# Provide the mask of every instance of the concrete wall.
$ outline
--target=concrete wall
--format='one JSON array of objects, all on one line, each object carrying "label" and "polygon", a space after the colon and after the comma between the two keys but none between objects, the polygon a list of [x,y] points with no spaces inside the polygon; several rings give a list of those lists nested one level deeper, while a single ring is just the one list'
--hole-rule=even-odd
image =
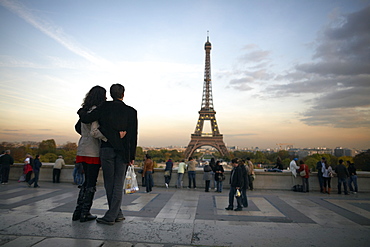
[{"label": "concrete wall", "polygon": [[[262,170],[256,170],[256,178],[254,182],[254,189],[275,190],[290,190],[293,185],[298,184],[302,184],[301,177],[293,178],[290,172],[274,173],[276,172],[265,172]],[[358,172],[358,186],[360,192],[370,192],[370,172]],[[40,182],[46,181],[51,182],[52,180],[52,169],[53,164],[47,163],[43,163],[40,173]],[[61,182],[72,183],[73,181],[73,165],[68,165],[61,170]],[[16,164],[11,166],[9,180],[17,181],[23,172],[23,164]],[[156,168],[153,177],[155,186],[164,187],[164,169]],[[310,187],[310,191],[318,191],[319,189],[318,181],[316,173],[311,173],[309,181]],[[204,188],[205,182],[203,179],[203,173],[200,169],[196,174],[196,182],[198,188]],[[229,183],[230,171],[225,171],[226,179],[223,185],[224,189],[229,189]],[[177,179],[177,173],[175,170],[172,174],[172,178],[170,183],[170,187],[174,187]],[[335,176],[331,181],[332,192],[337,191],[337,179]],[[188,177],[185,173],[183,180],[184,187],[188,187]],[[103,184],[102,170],[99,174],[98,183]],[[141,174],[137,173],[138,182],[141,187]],[[134,169],[138,171],[139,167]]]}]

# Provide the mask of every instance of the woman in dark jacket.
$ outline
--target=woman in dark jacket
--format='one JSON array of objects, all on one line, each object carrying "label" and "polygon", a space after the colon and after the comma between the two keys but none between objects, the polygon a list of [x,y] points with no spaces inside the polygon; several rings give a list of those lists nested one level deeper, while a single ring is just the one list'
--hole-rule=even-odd
[{"label": "woman in dark jacket", "polygon": [[171,159],[170,159],[166,162],[166,166],[164,171],[165,185],[167,189],[168,187],[171,179],[172,173],[173,163]]},{"label": "woman in dark jacket", "polygon": [[215,174],[216,188],[218,189],[215,191],[221,193],[223,188],[224,172],[223,166],[222,166],[220,161],[217,161],[215,167],[215,171],[214,169]]}]

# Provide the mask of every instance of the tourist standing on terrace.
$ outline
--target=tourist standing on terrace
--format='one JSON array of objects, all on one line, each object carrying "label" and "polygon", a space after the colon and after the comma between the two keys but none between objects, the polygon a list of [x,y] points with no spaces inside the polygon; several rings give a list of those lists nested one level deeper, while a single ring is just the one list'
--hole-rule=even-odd
[{"label": "tourist standing on terrace", "polygon": [[252,162],[248,156],[247,158],[248,174],[248,182],[249,190],[253,191],[254,188],[253,183],[253,182],[255,178],[254,166]]},{"label": "tourist standing on terrace", "polygon": [[177,184],[177,188],[182,188],[183,182],[183,176],[185,172],[186,168],[186,165],[185,160],[181,160],[181,161],[178,165],[178,173]]},{"label": "tourist standing on terrace", "polygon": [[331,166],[327,163],[325,163],[325,167],[324,165],[322,169],[323,179],[323,193],[327,193],[330,194],[331,192],[331,177],[333,177],[333,171]]},{"label": "tourist standing on terrace", "polygon": [[326,160],[325,157],[322,157],[321,161],[317,162],[316,167],[319,184],[320,188],[320,192],[323,193],[324,193],[323,188],[323,176],[322,169],[325,165],[326,164]]},{"label": "tourist standing on terrace", "polygon": [[148,193],[152,191],[152,187],[154,183],[153,184],[153,179],[152,175],[154,167],[153,164],[153,160],[152,160],[150,155],[146,154],[145,157],[144,166],[142,176],[146,177],[145,178],[146,184],[146,192]]},{"label": "tourist standing on terrace", "polygon": [[190,157],[187,165],[188,173],[188,182],[189,180],[188,186],[189,190],[191,188],[191,184],[193,183],[193,187],[195,190],[196,186],[196,170],[197,162],[191,157]]},{"label": "tourist standing on terrace", "polygon": [[[74,221],[80,220],[80,222],[95,220],[98,217],[91,215],[90,210],[92,206],[94,197],[96,190],[96,185],[101,163],[99,155],[101,139],[106,139],[101,133],[98,128],[98,122],[96,121],[92,123],[82,123],[79,121],[76,125],[76,130],[81,136],[78,144],[76,160],[76,164],[80,164],[84,173],[85,178],[83,184],[79,186],[80,190],[77,200],[77,205],[73,214],[72,219]],[[94,86],[86,95],[83,102],[82,107],[84,109],[88,112],[90,112],[106,101],[106,90],[100,86]],[[94,138],[99,136],[99,138]]]},{"label": "tourist standing on terrace", "polygon": [[[232,162],[233,169],[232,169],[230,177],[230,184],[229,199],[229,203],[228,207],[225,208],[226,210],[242,211],[242,198],[240,190],[241,190],[244,185],[243,173],[242,168],[238,163],[238,159],[233,159]],[[234,197],[236,198],[237,202],[237,208],[234,210]]]},{"label": "tourist standing on terrace", "polygon": [[166,188],[168,188],[171,180],[172,175],[173,163],[171,159],[168,159],[167,163],[166,161],[166,166],[164,172],[165,184]]},{"label": "tourist standing on terrace", "polygon": [[345,195],[348,195],[347,184],[347,178],[349,177],[349,173],[346,167],[344,166],[343,161],[341,158],[339,161],[339,166],[338,164],[335,168],[335,173],[337,174],[338,182],[338,194],[341,194],[341,189],[343,183],[344,191]]},{"label": "tourist standing on terrace", "polygon": [[[307,193],[305,192],[309,192],[309,170],[307,165],[301,160],[300,161],[300,166],[298,172],[299,172],[302,179],[302,192]],[[304,174],[301,173],[303,172]]]},{"label": "tourist standing on terrace", "polygon": [[1,171],[1,183],[4,185],[8,184],[8,181],[10,169],[10,165],[13,165],[14,161],[13,157],[10,154],[10,150],[6,150],[2,156],[0,157]]},{"label": "tourist standing on terrace", "polygon": [[42,165],[41,161],[40,160],[40,155],[36,155],[35,160],[34,158],[34,163],[33,168],[34,178],[29,181],[28,184],[30,188],[33,183],[34,183],[34,188],[39,188],[40,186],[38,184],[40,169]]},{"label": "tourist standing on terrace", "polygon": [[[347,161],[349,176],[348,182],[349,188],[350,191],[355,194],[358,192],[357,175],[355,165],[349,161]],[[354,187],[352,187],[352,182],[353,184]]]},{"label": "tourist standing on terrace", "polygon": [[215,174],[216,188],[218,189],[215,191],[221,193],[223,189],[224,171],[222,164],[221,166],[221,161],[217,161],[215,167]]}]

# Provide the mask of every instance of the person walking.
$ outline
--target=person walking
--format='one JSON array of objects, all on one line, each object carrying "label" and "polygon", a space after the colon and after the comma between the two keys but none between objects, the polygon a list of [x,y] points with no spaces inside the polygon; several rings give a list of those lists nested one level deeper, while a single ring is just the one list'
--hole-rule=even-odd
[{"label": "person walking", "polygon": [[217,192],[221,193],[223,189],[224,171],[223,167],[221,163],[221,161],[217,161],[215,167],[215,174],[216,188],[216,192]]},{"label": "person walking", "polygon": [[[89,113],[84,107],[78,111],[80,118],[83,123],[91,123],[97,120],[100,126],[99,129],[107,141],[102,140],[100,148],[100,158],[103,171],[104,184],[108,205],[108,210],[103,217],[96,219],[97,223],[109,225],[113,225],[117,222],[123,221],[124,217],[121,210],[123,187],[127,165],[134,165],[137,143],[138,125],[137,112],[134,108],[127,105],[123,102],[125,91],[124,85],[118,84],[113,84],[110,88],[110,94],[113,100],[105,102]],[[121,138],[120,132],[126,131],[124,138]]]},{"label": "person walking", "polygon": [[166,188],[168,188],[171,180],[172,175],[173,163],[171,159],[168,159],[168,162],[167,160],[164,172],[165,184]]},{"label": "person walking", "polygon": [[300,165],[298,171],[302,179],[302,192],[307,193],[305,192],[309,192],[309,170],[307,165],[301,160],[300,161]]},{"label": "person walking", "polygon": [[152,191],[153,182],[153,178],[152,175],[154,167],[153,166],[153,162],[150,155],[146,154],[145,157],[144,166],[142,176],[145,176],[146,186],[146,192],[148,193]]},{"label": "person walking", "polygon": [[[233,168],[231,172],[230,179],[229,203],[228,207],[224,208],[227,210],[242,211],[242,199],[241,195],[240,190],[244,185],[243,173],[242,169],[239,165],[237,159],[233,159],[231,163],[232,163]],[[237,203],[237,207],[238,208],[234,209],[234,197],[236,198]]]},{"label": "person walking", "polygon": [[178,173],[177,184],[177,188],[182,188],[183,182],[183,176],[185,172],[186,168],[186,165],[185,160],[181,160],[181,161],[178,165]]},{"label": "person walking", "polygon": [[29,182],[31,178],[33,167],[34,160],[30,153],[26,154],[26,159],[24,161],[24,176],[25,182]]},{"label": "person walking", "polygon": [[331,192],[331,179],[333,176],[333,171],[331,166],[327,163],[324,164],[326,165],[322,167],[323,181],[323,193],[327,193],[330,194]]},{"label": "person walking", "polygon": [[64,165],[65,167],[65,162],[62,156],[61,155],[57,157],[59,158],[55,161],[53,168],[53,183],[60,183],[60,179],[61,169],[62,169]]},{"label": "person walking", "polygon": [[12,156],[10,155],[11,151],[10,150],[6,150],[2,156],[0,157],[1,171],[1,184],[4,185],[8,184],[9,175],[10,169],[10,165],[12,165],[14,164],[14,160]]},{"label": "person walking", "polygon": [[339,166],[338,164],[335,168],[335,173],[337,174],[338,182],[337,189],[338,187],[338,194],[341,194],[341,188],[343,184],[344,190],[345,195],[348,195],[347,184],[347,180],[349,176],[349,173],[347,169],[344,165],[343,162],[344,162],[341,158],[339,161]]},{"label": "person walking", "polygon": [[42,165],[42,164],[40,160],[40,155],[36,155],[35,160],[34,158],[34,163],[33,168],[34,178],[33,178],[28,182],[28,186],[31,187],[33,183],[34,184],[34,188],[39,188],[40,186],[38,185],[40,169]]},{"label": "person walking", "polygon": [[189,180],[188,186],[189,190],[191,188],[191,184],[193,184],[193,188],[196,189],[196,170],[197,162],[191,157],[190,157],[187,165],[188,175],[188,182]]},{"label": "person walking", "polygon": [[317,162],[316,167],[318,179],[320,188],[320,192],[323,193],[324,193],[323,186],[323,176],[322,169],[325,165],[326,164],[326,160],[324,156],[323,158],[322,156],[321,161]]},{"label": "person walking", "polygon": [[[354,164],[349,161],[347,161],[348,169],[349,176],[348,181],[349,190],[353,193],[356,194],[358,191],[357,177],[356,168]],[[353,185],[355,187],[352,187],[352,183]]]},{"label": "person walking", "polygon": [[208,162],[206,162],[203,168],[204,173],[203,176],[203,180],[205,180],[205,192],[209,192],[210,186],[210,181],[213,180],[214,176],[212,174],[212,169]]}]

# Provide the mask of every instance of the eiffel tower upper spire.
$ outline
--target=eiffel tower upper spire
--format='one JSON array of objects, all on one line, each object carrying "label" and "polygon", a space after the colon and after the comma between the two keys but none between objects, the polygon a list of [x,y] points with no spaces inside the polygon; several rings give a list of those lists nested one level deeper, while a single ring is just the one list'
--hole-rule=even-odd
[{"label": "eiffel tower upper spire", "polygon": [[211,70],[210,53],[212,46],[210,42],[209,41],[209,34],[207,30],[207,42],[206,42],[204,47],[205,51],[205,64],[204,77],[203,92],[201,110],[204,111],[212,111],[214,110],[213,103],[212,91]]}]

